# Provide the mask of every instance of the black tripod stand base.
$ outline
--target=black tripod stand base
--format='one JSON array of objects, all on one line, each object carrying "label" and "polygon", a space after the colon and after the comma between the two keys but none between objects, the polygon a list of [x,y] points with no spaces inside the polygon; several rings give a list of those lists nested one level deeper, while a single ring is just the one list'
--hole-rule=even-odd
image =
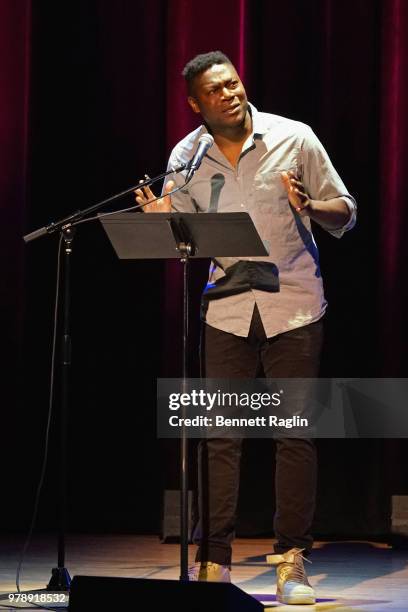
[{"label": "black tripod stand base", "polygon": [[50,580],[47,586],[47,590],[54,591],[69,591],[71,583],[71,578],[68,571],[65,567],[58,567],[52,569],[52,575]]}]

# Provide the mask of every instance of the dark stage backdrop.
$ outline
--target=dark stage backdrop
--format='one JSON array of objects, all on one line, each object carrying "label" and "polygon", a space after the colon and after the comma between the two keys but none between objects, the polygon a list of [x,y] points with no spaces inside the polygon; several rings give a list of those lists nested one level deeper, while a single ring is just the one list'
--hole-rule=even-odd
[{"label": "dark stage backdrop", "polygon": [[[247,86],[249,99],[260,109],[308,122],[324,143],[334,163],[359,205],[358,226],[339,242],[316,228],[328,303],[322,376],[406,376],[407,289],[405,279],[407,202],[404,170],[407,166],[407,68],[408,12],[405,0],[302,1],[232,0],[199,2],[184,0],[88,0],[65,3],[4,0],[0,1],[0,162],[3,367],[2,414],[3,486],[10,503],[2,505],[2,529],[24,530],[29,520],[44,447],[57,245],[56,236],[23,246],[22,234],[133,184],[146,173],[154,176],[164,168],[170,148],[197,124],[187,106],[181,68],[194,54],[220,48],[232,58]],[[75,238],[72,287],[73,378],[69,430],[69,469],[70,529],[158,532],[163,488],[177,488],[177,443],[160,444],[155,437],[155,378],[180,373],[181,278],[177,263],[118,261],[99,225],[83,225]],[[320,441],[319,495],[314,532],[323,536],[379,536],[389,529],[391,493],[408,494],[406,441]],[[273,503],[273,453],[270,443],[247,444],[242,475],[238,533],[251,535],[271,532]],[[50,456],[38,522],[40,529],[55,528],[55,494],[59,471],[56,429],[52,428]],[[206,264],[196,264],[193,279],[191,364],[197,369],[198,309],[199,291],[205,279]]]}]

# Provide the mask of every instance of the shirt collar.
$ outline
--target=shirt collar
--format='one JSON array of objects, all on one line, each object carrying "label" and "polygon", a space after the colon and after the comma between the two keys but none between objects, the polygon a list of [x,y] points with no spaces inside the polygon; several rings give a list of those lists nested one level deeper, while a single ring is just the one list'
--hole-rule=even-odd
[{"label": "shirt collar", "polygon": [[263,136],[268,130],[268,122],[261,113],[259,113],[255,106],[248,102],[249,106],[249,111],[252,117],[252,133],[254,137],[257,135]]}]

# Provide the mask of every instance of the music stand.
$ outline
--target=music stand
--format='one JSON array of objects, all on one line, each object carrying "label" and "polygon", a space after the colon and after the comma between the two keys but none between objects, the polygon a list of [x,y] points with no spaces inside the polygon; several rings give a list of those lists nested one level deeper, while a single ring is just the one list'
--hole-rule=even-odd
[{"label": "music stand", "polygon": [[[183,264],[183,325],[182,366],[182,392],[187,391],[188,366],[187,361],[188,333],[188,265],[190,258],[243,257],[264,256],[268,253],[248,213],[236,213],[154,213],[148,214],[122,213],[98,216],[117,254],[120,259],[160,259],[179,258]],[[181,500],[180,537],[180,579],[188,581],[188,502],[187,439],[183,425],[181,433],[180,474]]]}]

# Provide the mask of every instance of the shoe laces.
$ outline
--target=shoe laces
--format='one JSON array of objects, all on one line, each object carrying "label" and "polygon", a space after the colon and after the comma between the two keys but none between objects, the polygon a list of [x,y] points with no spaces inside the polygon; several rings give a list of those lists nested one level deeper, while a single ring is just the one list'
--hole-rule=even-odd
[{"label": "shoe laces", "polygon": [[207,575],[211,573],[215,574],[218,572],[222,572],[230,569],[226,566],[222,566],[214,562],[197,562],[188,568],[188,581],[196,581],[200,580],[200,572],[203,571]]},{"label": "shoe laces", "polygon": [[312,562],[301,554],[304,549],[300,549],[300,550],[294,553],[295,557],[293,563],[289,562],[284,562],[278,566],[280,579],[285,582],[289,580],[296,582],[303,583],[307,583],[307,579],[302,560],[306,561],[310,564]]},{"label": "shoe laces", "polygon": [[224,566],[221,565],[214,562],[206,562],[204,565],[204,566],[207,570],[214,571],[218,571],[224,567]]}]

